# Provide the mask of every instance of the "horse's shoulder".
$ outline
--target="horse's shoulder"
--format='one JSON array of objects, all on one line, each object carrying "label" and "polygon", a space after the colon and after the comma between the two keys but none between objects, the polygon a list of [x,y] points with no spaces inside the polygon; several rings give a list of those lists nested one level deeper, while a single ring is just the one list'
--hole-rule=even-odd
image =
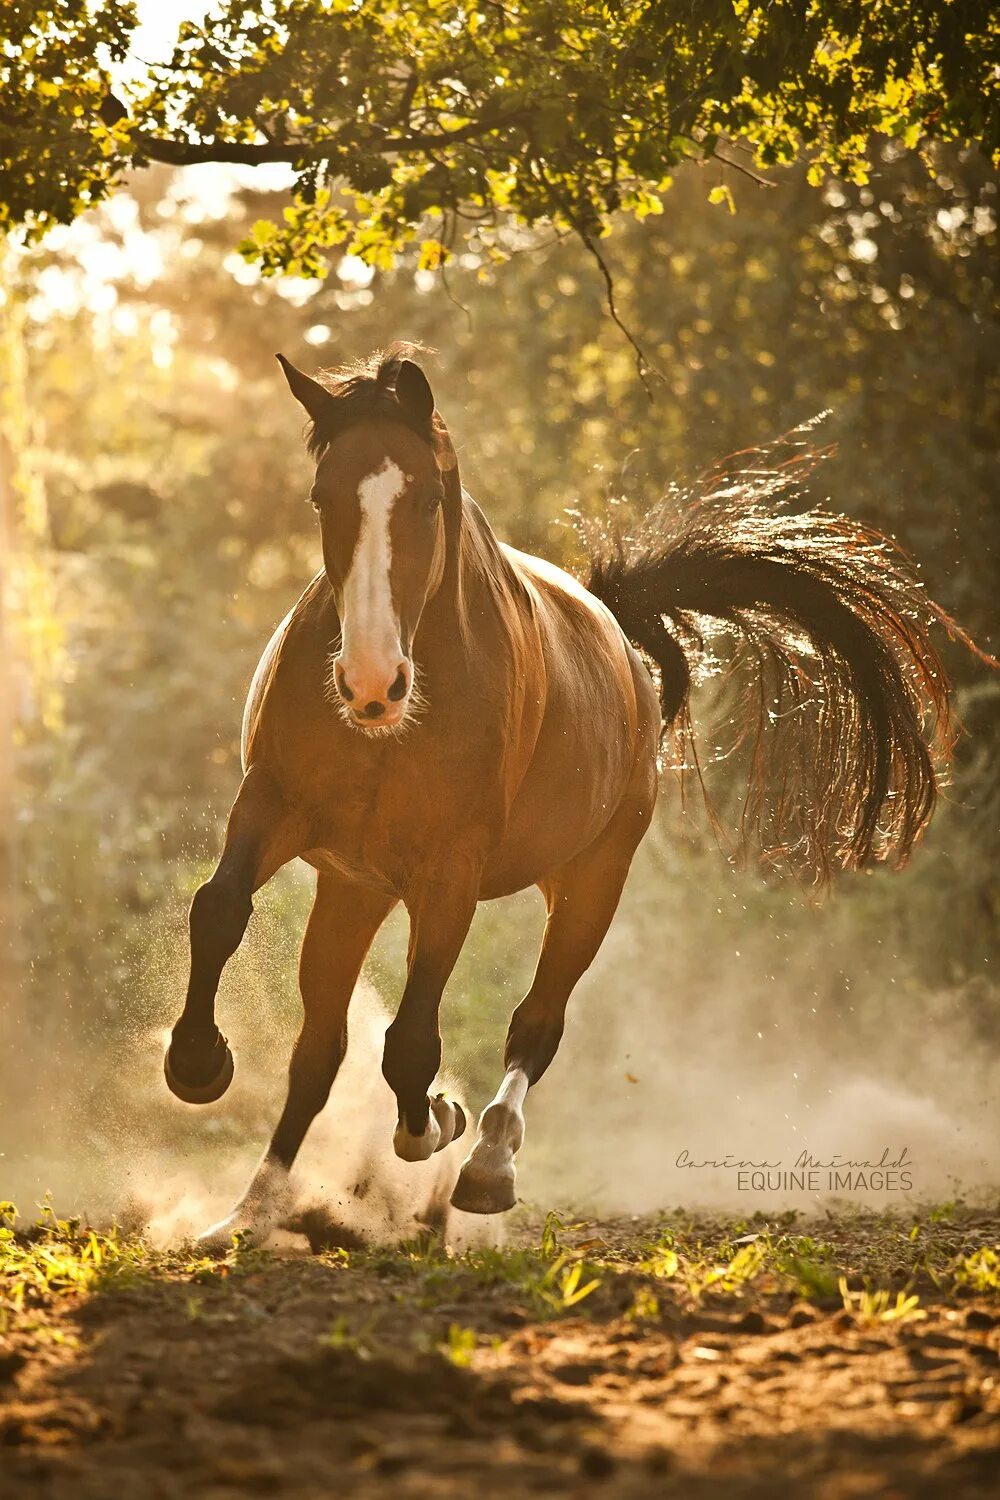
[{"label": "horse's shoulder", "polygon": [[274,630],[264,649],[256,667],[248,691],[244,710],[241,738],[241,752],[245,770],[249,762],[253,739],[260,721],[265,702],[283,656],[289,648],[313,638],[324,639],[323,627],[332,602],[331,592],[325,574],[321,571],[312,580],[296,603],[286,614]]}]

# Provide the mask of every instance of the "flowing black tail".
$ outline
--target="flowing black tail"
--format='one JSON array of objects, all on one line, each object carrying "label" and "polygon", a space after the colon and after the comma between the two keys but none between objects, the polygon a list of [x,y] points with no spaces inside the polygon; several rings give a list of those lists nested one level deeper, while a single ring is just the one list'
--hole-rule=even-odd
[{"label": "flowing black tail", "polygon": [[742,831],[824,879],[833,862],[855,869],[880,858],[904,863],[934,809],[939,772],[951,749],[948,680],[927,628],[935,618],[972,646],[949,618],[927,598],[909,558],[885,536],[854,521],[815,509],[799,514],[782,513],[772,502],[796,487],[824,454],[802,449],[775,468],[772,449],[759,456],[771,462],[709,473],[692,505],[658,509],[634,541],[606,537],[592,563],[588,587],[613,610],[627,636],[657,665],[665,724],[690,740],[689,696],[693,663],[704,659],[710,620],[736,631],[759,669],[751,701],[744,697],[734,723],[750,753],[749,788],[743,809]]}]

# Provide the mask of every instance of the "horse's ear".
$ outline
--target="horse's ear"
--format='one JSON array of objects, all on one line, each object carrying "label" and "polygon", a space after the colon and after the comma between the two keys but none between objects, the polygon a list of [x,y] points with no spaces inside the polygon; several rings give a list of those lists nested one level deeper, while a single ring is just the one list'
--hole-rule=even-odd
[{"label": "horse's ear", "polygon": [[396,379],[395,388],[397,398],[401,406],[410,418],[421,424],[429,422],[434,410],[434,397],[426,377],[420,367],[410,360],[404,359],[400,364]]},{"label": "horse's ear", "polygon": [[335,399],[324,387],[291,364],[282,354],[278,353],[276,357],[281,367],[292,393],[314,422],[319,422]]}]

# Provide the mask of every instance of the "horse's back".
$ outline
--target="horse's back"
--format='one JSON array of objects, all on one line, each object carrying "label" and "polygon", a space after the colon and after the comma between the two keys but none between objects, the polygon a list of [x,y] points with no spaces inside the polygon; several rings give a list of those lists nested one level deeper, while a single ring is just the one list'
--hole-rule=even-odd
[{"label": "horse's back", "polygon": [[522,578],[526,578],[541,598],[568,619],[588,619],[596,632],[610,641],[624,641],[623,633],[611,611],[568,572],[545,559],[518,550],[506,544],[501,544],[503,552]]}]

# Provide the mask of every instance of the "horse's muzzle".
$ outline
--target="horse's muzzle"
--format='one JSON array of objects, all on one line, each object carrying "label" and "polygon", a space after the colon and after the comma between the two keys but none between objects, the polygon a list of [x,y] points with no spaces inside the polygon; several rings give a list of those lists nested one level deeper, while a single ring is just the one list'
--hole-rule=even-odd
[{"label": "horse's muzzle", "polygon": [[348,667],[341,657],[335,662],[334,679],[338,695],[353,723],[362,730],[381,730],[398,726],[406,716],[413,679],[413,665],[405,658],[397,662],[390,675],[376,666]]}]

